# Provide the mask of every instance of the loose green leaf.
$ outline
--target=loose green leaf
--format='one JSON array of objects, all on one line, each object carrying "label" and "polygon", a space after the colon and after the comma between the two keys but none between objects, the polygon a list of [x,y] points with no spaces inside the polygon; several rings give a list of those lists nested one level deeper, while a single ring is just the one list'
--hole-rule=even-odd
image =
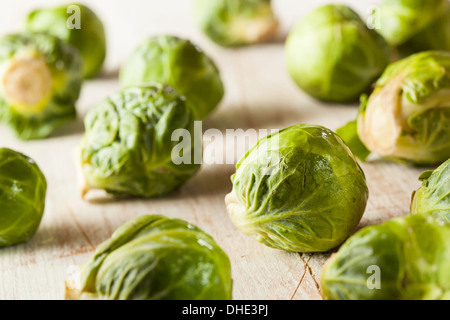
[{"label": "loose green leaf", "polygon": [[44,212],[47,186],[45,177],[35,162],[30,158],[18,152],[5,148],[0,148],[0,247],[10,246],[28,241],[34,235],[40,224]]}]

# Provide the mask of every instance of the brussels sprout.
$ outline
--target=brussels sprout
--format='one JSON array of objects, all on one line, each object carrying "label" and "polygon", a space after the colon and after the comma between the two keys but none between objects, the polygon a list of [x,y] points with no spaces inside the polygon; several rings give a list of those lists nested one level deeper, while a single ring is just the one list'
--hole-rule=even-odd
[{"label": "brussels sprout", "polygon": [[33,32],[41,32],[50,34],[58,37],[77,48],[81,54],[83,61],[83,78],[91,78],[97,75],[101,71],[106,55],[106,38],[103,23],[93,11],[85,5],[77,4],[69,4],[67,5],[51,8],[45,8],[34,10],[27,16],[26,25],[27,30]]},{"label": "brussels sprout", "polygon": [[437,50],[442,50],[446,51],[450,50],[450,5],[448,0],[385,0],[375,9],[375,14],[379,19],[379,28],[376,30],[393,46],[398,47],[401,56],[405,56],[422,51]]},{"label": "brussels sprout", "polygon": [[373,82],[383,71],[390,61],[390,47],[378,33],[368,28],[356,12],[347,6],[339,5],[327,5],[317,9],[309,14],[294,27],[288,36],[286,43],[286,52],[287,68],[293,79],[300,88],[310,95],[318,99],[330,102],[348,102],[356,100],[364,92],[369,89]]},{"label": "brussels sprout", "polygon": [[158,215],[146,215],[134,219],[124,224],[115,231],[110,239],[101,244],[95,252],[93,257],[81,267],[81,290],[69,287],[65,299],[149,300],[230,300],[232,296],[232,283],[230,262],[226,254],[218,245],[213,238],[198,228],[180,219],[171,219]]},{"label": "brussels sprout", "polygon": [[322,293],[326,299],[337,300],[427,300],[450,299],[450,224],[445,224],[429,215],[413,215],[403,218],[399,218],[376,225],[363,228],[345,242],[338,252],[329,259],[322,272],[321,281]]},{"label": "brussels sprout", "polygon": [[450,160],[448,160],[434,171],[432,170],[424,172],[419,179],[423,182],[421,187],[414,193],[412,198],[411,213],[416,214],[431,214],[440,215],[450,223]]},{"label": "brussels sprout", "polygon": [[0,148],[0,247],[10,246],[28,241],[34,235],[40,224],[44,211],[47,185],[45,177],[34,161],[28,157],[22,154],[7,148]]},{"label": "brussels sprout", "polygon": [[[431,165],[440,164],[450,158],[450,53],[430,51],[416,54],[390,65],[378,81],[375,89],[368,99],[364,97],[357,121],[357,134],[367,149],[384,157],[408,162],[418,165]],[[354,149],[355,155],[359,155]]]},{"label": "brussels sprout", "polygon": [[269,247],[298,252],[322,252],[327,251],[341,244],[357,226],[365,210],[368,194],[364,173],[346,145],[336,134],[323,127],[311,125],[297,125],[282,130],[259,140],[238,163],[236,173],[232,176],[233,190],[226,198],[227,208],[235,225],[245,234],[252,236]]},{"label": "brussels sprout", "polygon": [[188,40],[183,39],[173,36],[156,36],[147,39],[137,47],[122,67],[120,71],[120,80],[123,86],[131,86],[140,85],[147,82],[156,82],[170,85],[193,102],[195,109],[198,118],[203,118],[215,108],[221,100],[224,94],[224,89],[218,69],[214,63],[203,51]]},{"label": "brussels sprout", "polygon": [[64,124],[76,118],[75,103],[79,96],[82,80],[82,60],[77,50],[71,46],[50,35],[42,34],[21,33],[3,36],[0,41],[0,120],[10,126],[19,138],[26,140],[43,138],[48,136],[55,130]]},{"label": "brussels sprout", "polygon": [[172,161],[172,152],[179,143],[172,140],[172,135],[176,129],[186,129],[193,137],[194,117],[188,102],[172,88],[155,83],[139,87],[130,87],[108,97],[88,113],[85,119],[85,125],[86,131],[80,146],[81,162],[81,171],[86,179],[83,194],[92,189],[103,189],[112,194],[145,197],[153,197],[163,195],[174,190],[182,185],[197,172],[201,165],[194,162],[195,141],[183,147],[183,158],[188,157],[191,162],[187,161],[177,164]]},{"label": "brussels sprout", "polygon": [[199,26],[202,30],[211,40],[220,45],[225,47],[240,46],[264,42],[273,38],[277,32],[279,24],[273,12],[271,5],[271,0],[197,0],[195,6],[195,17]]}]

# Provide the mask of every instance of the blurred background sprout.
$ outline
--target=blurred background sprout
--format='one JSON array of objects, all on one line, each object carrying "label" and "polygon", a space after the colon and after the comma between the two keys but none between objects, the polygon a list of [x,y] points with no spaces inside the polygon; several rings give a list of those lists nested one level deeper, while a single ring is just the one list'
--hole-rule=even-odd
[{"label": "blurred background sprout", "polygon": [[192,161],[177,164],[172,161],[172,153],[175,147],[180,142],[171,140],[173,132],[178,129],[184,129],[194,137],[193,131],[195,118],[192,107],[187,100],[171,87],[155,83],[143,86],[129,87],[111,95],[90,110],[85,119],[85,125],[86,131],[79,146],[79,161],[81,169],[82,195],[93,189],[102,189],[114,195],[132,196],[149,198],[164,195],[177,189],[193,177],[200,167],[194,160],[194,138],[179,152]]},{"label": "blurred background sprout", "polygon": [[232,176],[233,190],[225,199],[228,211],[233,222],[244,234],[252,236],[257,240],[270,247],[295,252],[325,252],[341,244],[355,229],[364,213],[369,194],[364,174],[353,155],[343,141],[331,131],[321,126],[309,125],[294,125],[260,139],[241,159],[236,166],[236,173]]},{"label": "blurred background sprout", "polygon": [[172,219],[158,215],[146,215],[134,219],[120,226],[109,239],[102,243],[96,250],[92,258],[87,261],[81,268],[81,288],[68,288],[66,296],[68,300],[86,299],[113,300],[230,300],[232,296],[232,290],[231,265],[228,257],[211,236],[190,223],[180,219]]}]

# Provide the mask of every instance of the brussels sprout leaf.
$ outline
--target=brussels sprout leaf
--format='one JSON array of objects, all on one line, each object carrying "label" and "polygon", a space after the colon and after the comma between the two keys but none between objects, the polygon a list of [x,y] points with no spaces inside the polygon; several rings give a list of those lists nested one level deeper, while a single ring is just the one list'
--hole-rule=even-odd
[{"label": "brussels sprout leaf", "polygon": [[351,121],[344,126],[336,130],[336,132],[344,141],[348,146],[354,155],[359,159],[364,162],[371,153],[362,142],[359,137],[357,133],[357,122],[355,121]]}]

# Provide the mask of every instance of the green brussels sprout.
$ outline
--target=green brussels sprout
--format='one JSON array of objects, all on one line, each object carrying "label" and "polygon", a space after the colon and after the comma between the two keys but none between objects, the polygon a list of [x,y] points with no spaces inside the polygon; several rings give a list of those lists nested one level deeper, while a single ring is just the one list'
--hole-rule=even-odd
[{"label": "green brussels sprout", "polygon": [[391,45],[397,47],[401,57],[422,51],[437,50],[450,51],[450,5],[448,0],[384,0],[376,9],[374,14],[379,18],[379,27],[377,30]]},{"label": "green brussels sprout", "polygon": [[195,155],[195,141],[182,148],[183,158],[187,157],[191,161],[184,161],[178,164],[173,161],[173,151],[179,143],[172,140],[172,135],[176,129],[185,129],[192,137],[195,118],[189,103],[171,87],[155,83],[144,86],[127,88],[108,97],[86,114],[85,123],[86,131],[80,145],[80,156],[82,176],[85,180],[83,195],[91,189],[103,189],[112,194],[142,197],[154,197],[166,194],[176,189],[182,185],[196,173],[200,167],[193,159]]},{"label": "green brussels sprout", "polygon": [[279,24],[273,12],[271,5],[271,0],[197,0],[195,4],[195,17],[198,24],[202,31],[213,41],[219,45],[226,47],[241,46],[264,42],[273,38],[278,30]]},{"label": "green brussels sprout", "polygon": [[411,214],[432,214],[439,215],[445,219],[450,223],[450,160],[448,160],[435,170],[426,171],[418,178],[423,182],[421,187],[417,191],[413,193],[411,208]]},{"label": "green brussels sprout", "polygon": [[376,87],[368,99],[364,96],[357,120],[357,134],[367,149],[383,157],[400,160],[417,165],[431,165],[440,164],[450,158],[450,89],[450,53],[444,52],[431,51],[416,54],[392,64],[387,69],[377,82]]},{"label": "green brussels sprout", "polygon": [[195,111],[199,119],[203,118],[213,110],[219,103],[223,97],[224,93],[224,88],[219,71],[213,61],[198,47],[188,40],[183,39],[173,36],[166,36],[162,35],[149,38],[137,47],[121,68],[119,77],[120,81],[123,86],[131,86],[140,85],[147,82],[156,82],[165,84],[174,88],[180,93],[192,101],[195,107]]},{"label": "green brussels sprout", "polygon": [[77,4],[70,4],[51,8],[45,8],[34,10],[27,16],[26,23],[26,30],[33,32],[38,32],[47,33],[55,36],[76,47],[79,51],[83,59],[83,78],[91,78],[97,75],[101,71],[106,55],[106,38],[103,23],[93,11],[85,5]]},{"label": "green brussels sprout", "polygon": [[327,5],[319,8],[309,14],[296,25],[289,34],[286,43],[286,54],[287,68],[295,83],[304,91],[317,99],[329,102],[348,102],[357,100],[360,94],[368,90],[376,79],[383,71],[390,61],[390,47],[378,33],[368,28],[357,13],[347,6],[341,5]]},{"label": "green brussels sprout", "polygon": [[355,155],[357,155],[360,160],[365,161],[370,154],[371,153],[361,141],[357,133],[357,121],[351,121],[344,126],[336,130],[336,132],[344,141]]},{"label": "green brussels sprout", "polygon": [[34,235],[40,224],[44,211],[47,185],[45,177],[35,162],[27,156],[7,148],[0,148],[0,247],[10,246],[28,241]]},{"label": "green brussels sprout", "polygon": [[8,124],[19,138],[25,140],[45,138],[62,125],[76,118],[75,103],[79,97],[82,81],[82,60],[77,50],[53,36],[45,34],[20,33],[3,36],[0,41],[0,121]]},{"label": "green brussels sprout", "polygon": [[322,270],[321,281],[322,293],[325,299],[336,300],[427,300],[450,299],[450,224],[445,224],[429,215],[412,215],[407,217],[399,218],[377,225],[366,227],[360,230],[345,242],[336,254],[331,257]]},{"label": "green brussels sprout", "polygon": [[132,300],[230,300],[232,296],[232,288],[231,265],[228,257],[211,236],[198,228],[181,219],[171,219],[158,215],[146,215],[134,219],[124,224],[115,231],[110,239],[102,243],[96,250],[93,257],[81,267],[81,288],[67,288],[66,295],[66,300],[85,299]]},{"label": "green brussels sprout", "polygon": [[236,173],[232,176],[233,190],[225,199],[228,211],[234,224],[245,234],[250,235],[267,246],[284,250],[298,252],[325,252],[341,244],[357,226],[364,212],[368,197],[368,190],[363,172],[348,148],[338,136],[329,130],[320,126],[308,125],[296,125],[267,136],[259,140],[255,146],[248,151],[238,163]]}]

